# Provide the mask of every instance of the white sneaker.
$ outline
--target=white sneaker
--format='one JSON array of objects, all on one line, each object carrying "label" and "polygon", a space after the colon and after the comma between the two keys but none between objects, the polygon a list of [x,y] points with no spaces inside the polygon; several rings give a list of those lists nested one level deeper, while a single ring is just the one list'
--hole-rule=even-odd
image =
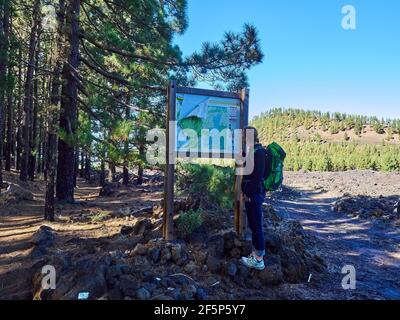
[{"label": "white sneaker", "polygon": [[240,261],[241,261],[242,264],[250,268],[255,269],[261,271],[265,269],[264,259],[263,259],[260,261],[259,262],[253,254],[252,254],[248,257],[242,257]]}]

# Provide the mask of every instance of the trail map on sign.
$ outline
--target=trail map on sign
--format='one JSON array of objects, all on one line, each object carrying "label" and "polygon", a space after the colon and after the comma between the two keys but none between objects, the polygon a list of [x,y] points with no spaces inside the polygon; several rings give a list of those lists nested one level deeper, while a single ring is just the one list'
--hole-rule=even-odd
[{"label": "trail map on sign", "polygon": [[[199,152],[206,152],[232,154],[236,148],[234,136],[234,130],[240,128],[240,109],[241,103],[239,99],[223,98],[217,97],[186,94],[177,94],[176,113],[177,128],[176,132],[177,142],[176,141],[177,151],[188,151],[184,149],[196,147],[196,141],[193,143],[183,131],[186,129],[190,129],[194,131],[198,137],[197,146]],[[202,141],[201,134],[203,129],[211,130],[215,129],[220,133],[224,134],[224,129],[230,129],[228,139],[232,141],[231,145],[226,145],[224,139],[213,143],[211,137]]]}]

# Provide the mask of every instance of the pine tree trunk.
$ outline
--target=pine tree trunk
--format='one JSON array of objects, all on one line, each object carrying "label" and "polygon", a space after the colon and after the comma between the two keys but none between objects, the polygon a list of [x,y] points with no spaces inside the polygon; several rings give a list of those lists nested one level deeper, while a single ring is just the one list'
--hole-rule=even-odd
[{"label": "pine tree trunk", "polygon": [[75,159],[75,148],[72,142],[76,131],[77,119],[77,80],[75,74],[75,70],[77,70],[79,65],[79,22],[80,0],[68,0],[66,15],[68,44],[68,63],[64,64],[62,73],[63,75],[63,81],[61,101],[60,120],[60,129],[66,136],[65,140],[59,138],[58,149],[58,160],[57,175],[56,192],[58,200],[72,203],[74,200],[74,181]]},{"label": "pine tree trunk", "polygon": [[[22,146],[22,131],[20,127],[18,127],[17,132],[17,139],[16,158],[16,162],[15,167],[18,172],[21,168],[21,164]],[[21,119],[21,117],[18,117],[18,119]],[[20,122],[19,120],[18,122]]]},{"label": "pine tree trunk", "polygon": [[[21,126],[23,109],[22,104],[22,74],[23,72],[22,67],[22,63],[20,63],[18,69],[18,100],[17,121],[16,143],[16,157],[15,162],[16,160],[15,167],[17,171],[19,171],[21,166],[22,141],[22,133]],[[20,48],[19,51],[19,60],[22,60],[22,48]]]},{"label": "pine tree trunk", "polygon": [[33,93],[33,97],[32,101],[33,105],[32,124],[32,128],[30,142],[29,168],[28,172],[29,180],[34,181],[36,164],[36,151],[38,148],[37,144],[38,142],[37,136],[38,132],[37,128],[38,124],[38,111],[39,105],[38,101],[39,97],[39,80],[38,73],[39,61],[40,43],[40,39],[41,29],[39,25],[37,36],[37,47],[35,57],[35,75]]},{"label": "pine tree trunk", "polygon": [[102,188],[105,184],[106,180],[105,167],[105,163],[104,158],[103,156],[101,160],[100,175],[100,179],[99,183]]},{"label": "pine tree trunk", "polygon": [[31,142],[32,118],[32,113],[33,85],[33,78],[35,58],[36,47],[37,41],[37,32],[40,21],[39,8],[40,10],[40,0],[35,0],[34,4],[33,13],[33,18],[29,44],[28,62],[25,86],[24,109],[23,143],[23,152],[21,162],[20,181],[27,181],[28,177],[29,166],[29,162],[31,150]]},{"label": "pine tree trunk", "polygon": [[84,164],[85,154],[83,148],[82,149],[80,155],[80,178],[84,178]]},{"label": "pine tree trunk", "polygon": [[86,153],[85,162],[85,180],[89,182],[90,182],[91,176],[91,165],[90,154],[88,153]]},{"label": "pine tree trunk", "polygon": [[[56,123],[56,119],[54,115],[50,115],[51,127],[48,134],[48,145],[47,150],[49,155],[48,159],[48,163],[46,171],[47,172],[46,187],[45,210],[44,216],[45,220],[54,221],[54,210],[55,202],[54,193],[56,165],[57,160],[56,157],[57,146]],[[54,99],[52,99],[52,103],[56,102],[54,97]],[[54,88],[58,85],[53,85]],[[55,91],[56,89],[51,90]]]},{"label": "pine tree trunk", "polygon": [[39,130],[39,138],[38,149],[37,160],[37,164],[35,170],[37,175],[41,174],[42,162],[42,142],[41,142],[43,138],[42,135],[42,131],[40,127]]},{"label": "pine tree trunk", "polygon": [[142,161],[145,157],[145,149],[143,144],[140,144],[139,149],[139,155],[141,160],[138,169],[138,176],[137,183],[138,185],[142,185],[143,183],[143,175],[144,171],[143,164],[142,165],[143,161]]},{"label": "pine tree trunk", "polygon": [[79,149],[78,145],[75,149],[75,157],[74,166],[75,164],[74,171],[74,187],[78,186],[77,185],[77,177],[79,169]]},{"label": "pine tree trunk", "polygon": [[41,172],[43,173],[45,180],[47,177],[46,170],[47,162],[46,155],[48,154],[46,146],[47,146],[47,138],[46,129],[47,123],[46,125],[44,118],[43,120],[43,130],[42,137],[43,135],[42,148],[42,157],[41,168]]},{"label": "pine tree trunk", "polygon": [[0,193],[3,186],[3,143],[4,137],[3,135],[5,122],[4,121],[5,106],[4,106],[7,83],[6,71],[8,64],[8,49],[9,27],[9,7],[10,3],[9,0],[6,0],[1,2],[0,9]]},{"label": "pine tree trunk", "polygon": [[[43,148],[45,139],[44,136],[44,122],[43,115],[41,114],[38,120],[39,120],[38,129],[38,142],[37,146],[38,150],[37,160],[36,173],[38,174],[42,173],[43,161]],[[46,92],[46,81],[42,79],[41,92],[42,98],[41,103],[42,101],[42,108],[41,108],[44,112],[44,109],[45,101],[49,101]],[[48,62],[45,57],[46,64]]]},{"label": "pine tree trunk", "polygon": [[[10,84],[8,84],[7,89],[7,133],[6,137],[5,158],[5,171],[10,171],[11,170],[13,150],[14,130],[13,122],[14,120],[13,99],[13,95],[12,88]],[[4,24],[5,34],[8,42],[9,35],[11,32],[11,23],[9,15],[9,7],[6,3],[4,15],[5,26]],[[12,75],[12,65],[8,58],[8,71],[7,76],[9,79]],[[5,1],[9,3],[9,0]]]},{"label": "pine tree trunk", "polygon": [[[45,114],[46,110],[45,107],[50,98],[48,91],[50,90],[51,77],[50,75],[47,79],[42,81],[42,105],[43,103],[42,112],[40,117],[39,142],[39,148],[37,172],[39,174],[44,173],[45,162],[45,158],[46,132],[46,118]],[[47,53],[45,60],[46,64],[51,65],[51,61],[48,58]]]},{"label": "pine tree trunk", "polygon": [[[129,183],[129,172],[128,168],[129,162],[128,164],[129,147],[129,143],[128,136],[124,144],[124,154],[125,160],[124,158],[123,175],[123,185],[127,186]],[[125,119],[128,120],[129,120],[130,116],[130,110],[128,106],[125,109]],[[129,95],[127,99],[127,104],[129,104],[129,99],[130,101]]]},{"label": "pine tree trunk", "polygon": [[125,165],[124,164],[123,171],[123,185],[127,186],[129,183],[129,171],[127,166]]},{"label": "pine tree trunk", "polygon": [[5,171],[11,171],[11,166],[12,158],[11,160],[12,154],[12,133],[13,135],[12,126],[13,115],[12,102],[10,101],[10,97],[12,100],[12,96],[8,96],[7,101],[7,122],[6,126],[7,128],[6,133],[7,131],[5,142],[5,156],[4,154],[5,162],[5,168],[4,166]]},{"label": "pine tree trunk", "polygon": [[[50,129],[49,118],[48,112],[46,112],[46,120],[45,122],[43,135],[44,135],[42,158],[43,158],[42,167],[43,176],[45,181],[47,181],[47,172],[49,160],[49,150],[48,152],[49,141],[48,141]],[[52,90],[53,84],[53,82],[50,88],[50,90]],[[49,101],[51,101],[51,97],[50,95]]]},{"label": "pine tree trunk", "polygon": [[7,171],[11,171],[12,162],[12,158],[14,155],[14,128],[13,123],[14,119],[13,100],[12,91],[11,89],[7,90],[9,91],[7,99],[7,134],[6,138],[5,159],[5,170]]},{"label": "pine tree trunk", "polygon": [[114,182],[115,179],[116,169],[115,163],[113,161],[109,160],[108,167],[109,165],[109,181]]},{"label": "pine tree trunk", "polygon": [[48,132],[46,154],[47,161],[46,166],[46,177],[47,175],[46,186],[45,209],[44,218],[47,220],[53,221],[54,217],[55,197],[54,199],[55,180],[57,160],[57,123],[59,115],[60,89],[61,83],[60,79],[61,73],[61,66],[62,56],[61,58],[63,39],[62,33],[64,26],[65,4],[65,0],[59,0],[59,7],[57,13],[57,38],[55,52],[55,65],[53,75],[50,102],[50,106],[48,114]]}]

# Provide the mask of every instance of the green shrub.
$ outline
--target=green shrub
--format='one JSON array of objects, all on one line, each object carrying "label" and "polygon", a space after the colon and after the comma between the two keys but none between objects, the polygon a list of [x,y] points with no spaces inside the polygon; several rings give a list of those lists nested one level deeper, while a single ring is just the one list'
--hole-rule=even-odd
[{"label": "green shrub", "polygon": [[92,223],[99,222],[101,222],[105,220],[109,217],[109,213],[105,211],[100,211],[100,212],[96,214],[91,216],[90,218]]},{"label": "green shrub", "polygon": [[181,237],[184,238],[191,235],[191,234],[203,224],[203,220],[201,208],[197,210],[190,210],[187,212],[181,213],[177,221],[177,229]]},{"label": "green shrub", "polygon": [[385,153],[381,158],[381,166],[380,166],[383,171],[394,171],[399,170],[400,164],[399,160],[397,159],[396,158],[395,154],[391,153]]},{"label": "green shrub", "polygon": [[178,168],[177,180],[176,185],[179,193],[187,195],[191,195],[201,200],[202,204],[206,206],[211,205],[215,205],[225,209],[232,207],[233,203],[234,179],[234,168],[230,167],[222,167],[211,165],[189,164],[180,164]]}]

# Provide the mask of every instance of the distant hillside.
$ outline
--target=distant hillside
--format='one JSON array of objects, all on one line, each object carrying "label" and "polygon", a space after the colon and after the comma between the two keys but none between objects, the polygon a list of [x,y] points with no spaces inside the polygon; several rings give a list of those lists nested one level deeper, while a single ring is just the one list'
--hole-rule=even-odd
[{"label": "distant hillside", "polygon": [[324,113],[317,111],[306,111],[298,109],[272,109],[254,118],[251,123],[259,130],[261,143],[268,144],[271,140],[279,143],[286,149],[288,156],[286,163],[286,168],[291,170],[324,171],[340,171],[352,169],[367,169],[387,171],[400,171],[400,119],[379,119],[375,117],[370,117],[337,113]]}]

